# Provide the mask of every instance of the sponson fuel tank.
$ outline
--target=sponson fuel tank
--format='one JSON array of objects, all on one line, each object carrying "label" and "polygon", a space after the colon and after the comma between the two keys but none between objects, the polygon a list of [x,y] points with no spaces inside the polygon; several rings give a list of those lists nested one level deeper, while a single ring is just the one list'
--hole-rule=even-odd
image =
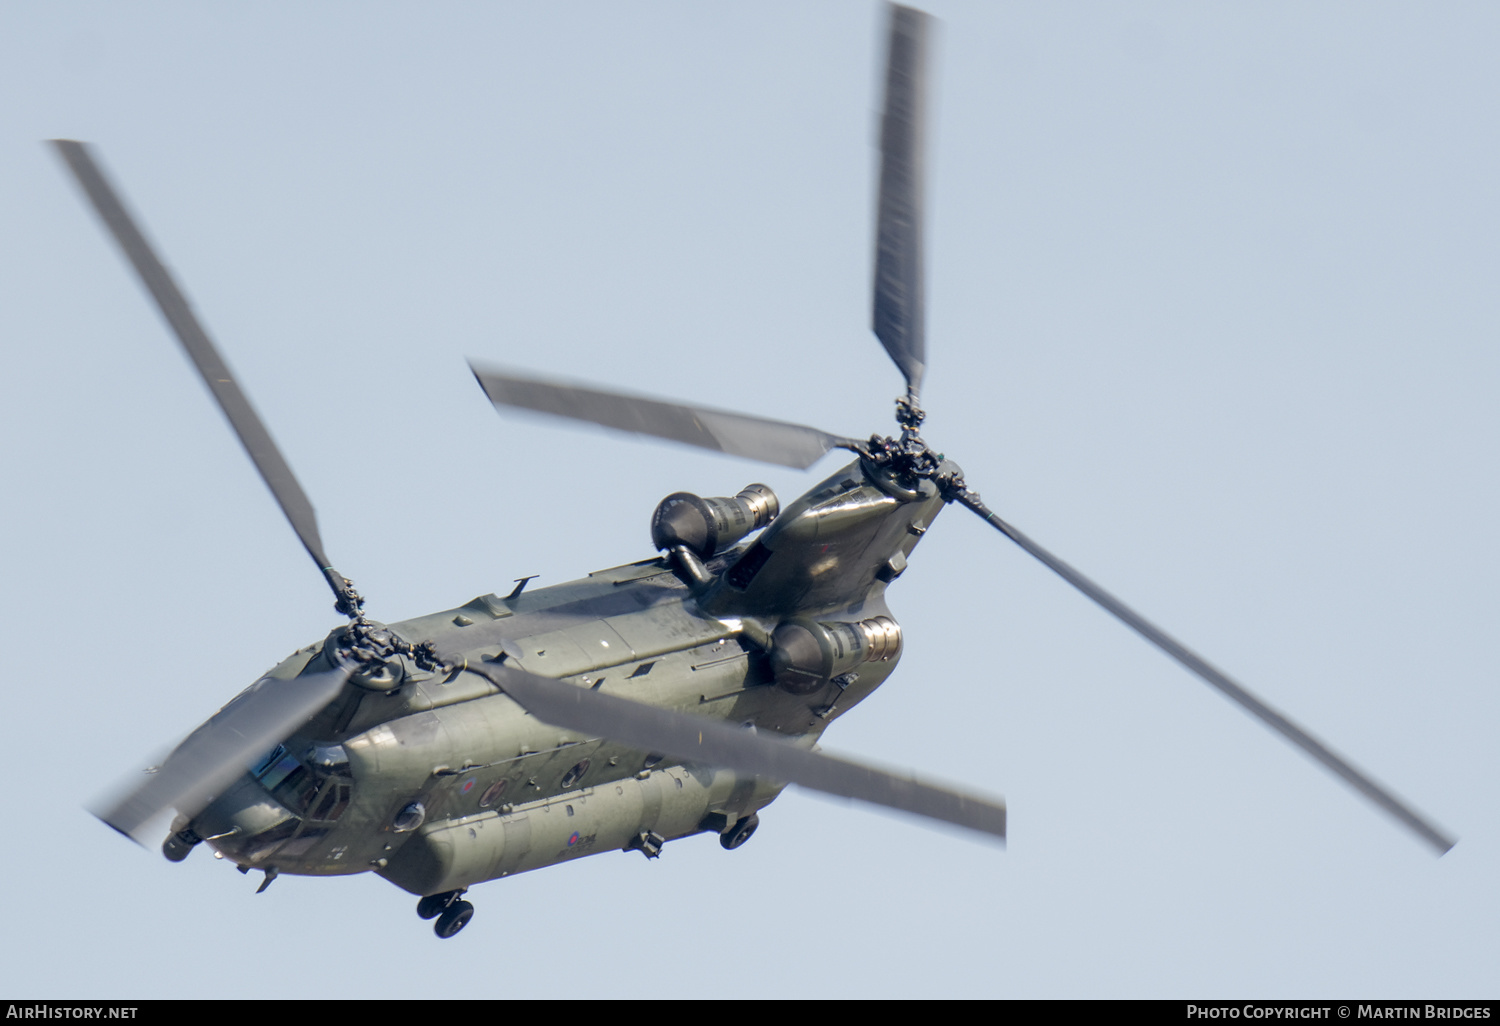
[{"label": "sponson fuel tank", "polygon": [[650,854],[663,843],[746,818],[775,798],[783,786],[709,768],[673,766],[522,804],[487,810],[437,823],[418,832],[379,874],[414,895],[439,893],[605,851],[638,848]]}]

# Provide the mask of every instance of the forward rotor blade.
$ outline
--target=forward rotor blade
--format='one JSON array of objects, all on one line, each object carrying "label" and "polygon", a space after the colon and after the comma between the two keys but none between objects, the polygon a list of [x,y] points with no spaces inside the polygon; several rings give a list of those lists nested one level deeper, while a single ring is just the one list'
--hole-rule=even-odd
[{"label": "forward rotor blade", "polygon": [[1345,780],[1352,787],[1443,855],[1456,843],[1390,793],[1307,732],[1222,672],[1126,606],[1118,599],[989,510],[972,491],[956,489],[952,497],[976,513],[1087,596],[1154,645]]},{"label": "forward rotor blade", "polygon": [[929,15],[912,9],[893,5],[891,9],[885,98],[880,144],[882,156],[878,208],[873,320],[874,332],[907,380],[910,391],[919,392],[925,366],[924,233],[924,181]]},{"label": "forward rotor blade", "polygon": [[345,599],[342,577],[332,570],[323,550],[314,510],[289,466],[170,275],[153,250],[85,145],[72,140],[51,140],[132,265],[220,407],[310,555],[315,560],[342,603]]},{"label": "forward rotor blade", "polygon": [[628,394],[527,377],[471,364],[471,369],[492,403],[592,423],[623,432],[647,435],[723,453],[804,470],[837,446],[859,451],[858,443],[810,427],[713,409],[693,407]]},{"label": "forward rotor blade", "polygon": [[348,678],[347,670],[337,669],[291,679],[263,678],[229,703],[207,723],[191,734],[148,779],[96,816],[110,826],[143,844],[142,829],[169,807],[192,819],[210,800],[247,771],[252,760],[271,749],[333,701]]},{"label": "forward rotor blade", "polygon": [[805,750],[775,736],[752,733],[714,720],[647,705],[535,675],[506,664],[486,664],[468,669],[492,681],[536,717],[548,723],[655,752],[893,808],[988,834],[1004,842],[1006,813],[1003,802],[941,788],[844,759]]}]

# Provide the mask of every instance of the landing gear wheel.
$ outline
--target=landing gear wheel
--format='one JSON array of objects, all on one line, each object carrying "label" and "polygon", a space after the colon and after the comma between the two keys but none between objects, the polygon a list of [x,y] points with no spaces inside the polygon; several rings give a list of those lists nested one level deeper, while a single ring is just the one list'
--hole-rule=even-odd
[{"label": "landing gear wheel", "polygon": [[726,850],[733,850],[743,845],[755,832],[759,824],[758,814],[752,814],[747,817],[738,821],[728,832],[720,835],[720,844]]},{"label": "landing gear wheel", "polygon": [[474,915],[474,906],[466,901],[459,900],[452,903],[438,918],[434,930],[435,934],[442,939],[451,938],[462,930]]},{"label": "landing gear wheel", "polygon": [[419,900],[417,908],[417,915],[424,920],[429,920],[437,917],[461,898],[466,889],[458,889],[424,897]]}]

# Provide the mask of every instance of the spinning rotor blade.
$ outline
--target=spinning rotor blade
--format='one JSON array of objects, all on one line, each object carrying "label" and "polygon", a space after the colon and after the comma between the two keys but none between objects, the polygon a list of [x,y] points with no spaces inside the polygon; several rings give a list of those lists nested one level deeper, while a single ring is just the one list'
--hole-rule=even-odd
[{"label": "spinning rotor blade", "polygon": [[291,679],[264,678],[242,693],[184,741],[146,781],[96,815],[107,824],[140,843],[145,843],[137,833],[160,814],[171,807],[190,819],[203,809],[209,801],[246,771],[250,763],[316,715],[336,697],[348,678],[348,671],[339,669]]},{"label": "spinning rotor blade", "polygon": [[467,667],[497,685],[537,718],[560,727],[604,737],[648,751],[653,751],[897,809],[989,834],[1004,841],[1006,812],[1003,802],[945,789],[846,760],[806,750],[773,736],[757,734],[713,720],[643,704],[534,675],[504,663]]},{"label": "spinning rotor blade", "polygon": [[1317,760],[1435,849],[1440,856],[1456,843],[1375,782],[1283,715],[1186,647],[1133,611],[1111,594],[996,515],[974,493],[962,488],[955,490],[952,498],[969,508],[1088,597],[1154,645]]},{"label": "spinning rotor blade", "polygon": [[310,555],[318,564],[342,604],[347,601],[345,581],[330,566],[322,547],[314,509],[268,432],[162,262],[157,257],[84,144],[69,140],[52,141],[156,302],[169,325],[203,379]]},{"label": "spinning rotor blade", "polygon": [[471,365],[471,369],[492,403],[592,423],[620,431],[647,435],[723,453],[805,470],[831,449],[841,447],[859,451],[858,443],[810,427],[713,409],[692,407],[638,396],[527,377]]},{"label": "spinning rotor blade", "polygon": [[930,17],[922,12],[894,5],[891,9],[885,102],[881,131],[881,167],[874,286],[873,330],[904,376],[912,393],[919,392],[925,365],[925,328],[923,240],[924,202],[923,198],[927,60]]}]

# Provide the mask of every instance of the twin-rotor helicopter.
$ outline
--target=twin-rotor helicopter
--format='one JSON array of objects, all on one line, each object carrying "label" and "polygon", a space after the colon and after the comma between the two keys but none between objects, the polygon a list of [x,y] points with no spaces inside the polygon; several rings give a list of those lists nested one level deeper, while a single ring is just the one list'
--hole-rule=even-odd
[{"label": "twin-rotor helicopter", "polygon": [[873,332],[907,381],[896,407],[897,433],[854,439],[795,424],[473,367],[490,401],[801,470],[838,448],[854,459],[785,507],[768,487],[754,483],[732,497],[666,496],[650,518],[651,539],[660,555],[548,588],[517,587],[419,618],[386,625],[366,615],[364,599],[326,557],[311,503],[188,303],[85,146],[68,140],[54,144],[198,370],[349,620],[269,671],[185,739],[162,764],[98,812],[105,823],[140,841],[174,812],[162,851],[175,862],[203,844],[244,872],[262,870],[262,890],[279,874],[340,875],[373,871],[419,898],[417,911],[443,939],[459,933],[475,913],[464,893],[478,883],[610,850],[634,850],[654,858],[673,839],[710,831],[731,851],[755,833],[761,811],[791,783],[948,822],[1003,841],[1007,813],[1000,799],[922,782],[820,752],[817,744],[828,725],[869,696],[895,669],[905,641],[885,597],[937,516],[949,504],[965,506],[1187,669],[1324,765],[1441,854],[1453,840],[1305,731],[989,509],[954,463],[922,439],[921,383],[926,367],[923,240],[924,148],[930,19],[920,11],[890,8],[874,280]]}]

